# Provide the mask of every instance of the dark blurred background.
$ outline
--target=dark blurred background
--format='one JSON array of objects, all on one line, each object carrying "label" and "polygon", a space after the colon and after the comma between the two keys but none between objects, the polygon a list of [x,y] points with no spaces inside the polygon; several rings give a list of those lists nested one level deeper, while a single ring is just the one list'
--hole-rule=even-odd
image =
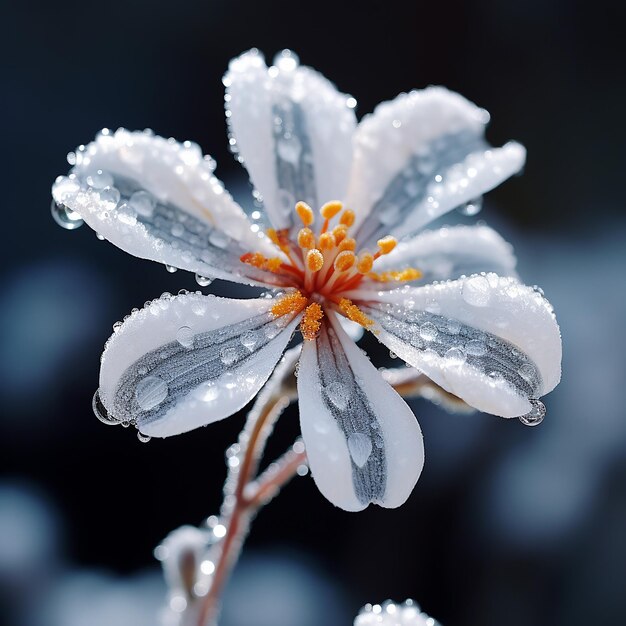
[{"label": "dark blurred background", "polygon": [[[3,3],[0,22],[3,215],[0,312],[0,613],[11,626],[149,625],[164,593],[152,550],[172,528],[217,513],[225,471],[223,453],[243,426],[243,414],[183,436],[141,444],[132,429],[106,428],[90,412],[102,347],[115,321],[162,292],[196,288],[193,276],[133,258],[96,238],[92,230],[63,231],[50,219],[50,185],[68,166],[64,156],[103,127],[153,128],[158,134],[196,141],[219,162],[217,172],[238,199],[249,206],[247,176],[227,151],[221,78],[230,58],[256,45],[268,58],[287,46],[357,99],[359,117],[403,90],[443,83],[491,111],[489,138],[495,145],[516,138],[529,149],[526,172],[488,195],[481,217],[516,245],[520,273],[528,284],[540,283],[556,309],[564,340],[564,382],[546,399],[547,417],[538,429],[484,415],[451,415],[425,402],[412,403],[425,434],[426,467],[408,504],[393,512],[374,507],[355,515],[334,509],[317,491],[310,477],[296,479],[257,519],[227,597],[223,626],[347,625],[363,603],[412,597],[446,626],[615,626],[626,624],[626,424],[624,396],[626,341],[624,174],[626,163],[623,3],[608,1],[339,2],[132,0],[40,2]],[[276,456],[298,435],[297,412],[294,407],[282,418],[268,450]],[[227,295],[230,286],[216,283],[209,290]],[[468,220],[453,213],[446,222]]]}]

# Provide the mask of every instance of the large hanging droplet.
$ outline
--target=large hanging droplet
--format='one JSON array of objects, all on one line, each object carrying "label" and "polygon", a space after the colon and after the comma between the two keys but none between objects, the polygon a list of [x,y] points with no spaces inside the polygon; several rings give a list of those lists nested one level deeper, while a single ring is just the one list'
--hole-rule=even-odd
[{"label": "large hanging droplet", "polygon": [[530,399],[529,402],[531,403],[532,407],[531,411],[525,415],[519,417],[519,419],[524,425],[529,426],[536,426],[542,422],[544,418],[546,413],[546,409],[544,404],[540,401],[536,399]]},{"label": "large hanging droplet", "polygon": [[58,203],[54,200],[52,200],[51,207],[51,214],[56,223],[63,228],[69,230],[73,230],[82,226],[84,222],[79,213],[74,211],[62,204]]},{"label": "large hanging droplet", "polygon": [[92,409],[96,417],[103,423],[107,425],[118,425],[121,423],[119,421],[114,419],[109,415],[100,398],[99,390],[95,391],[92,401]]}]

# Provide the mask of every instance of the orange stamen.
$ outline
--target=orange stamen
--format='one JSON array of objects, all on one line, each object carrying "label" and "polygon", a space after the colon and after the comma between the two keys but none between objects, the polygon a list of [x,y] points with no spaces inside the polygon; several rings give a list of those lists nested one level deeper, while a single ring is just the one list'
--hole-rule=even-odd
[{"label": "orange stamen", "polygon": [[308,270],[312,272],[318,272],[322,267],[324,263],[324,257],[322,253],[317,249],[312,249],[308,251],[306,258],[306,265]]},{"label": "orange stamen", "polygon": [[340,224],[350,228],[354,223],[355,219],[355,215],[353,211],[347,208],[342,214],[340,218]]},{"label": "orange stamen", "polygon": [[315,236],[310,228],[306,227],[299,230],[297,238],[298,244],[301,248],[306,249],[315,248]]},{"label": "orange stamen", "polygon": [[324,314],[322,308],[317,302],[312,302],[305,310],[300,326],[301,332],[305,340],[312,340],[316,338],[319,332],[321,325],[321,321]]},{"label": "orange stamen", "polygon": [[367,328],[373,325],[373,321],[364,314],[357,306],[352,303],[352,301],[346,298],[341,298],[339,302],[339,307],[342,313],[349,319]]},{"label": "orange stamen", "polygon": [[355,254],[351,251],[346,250],[339,253],[335,259],[333,266],[336,271],[340,272],[344,272],[352,268],[355,263],[356,259]]},{"label": "orange stamen", "polygon": [[371,272],[367,273],[368,278],[377,282],[404,282],[418,279],[422,277],[422,272],[414,268],[405,268],[407,269],[397,271],[393,270],[387,271],[380,273]]},{"label": "orange stamen", "polygon": [[275,317],[280,317],[284,315],[298,313],[304,309],[308,302],[307,298],[298,291],[293,291],[279,298],[272,307],[271,312]]},{"label": "orange stamen", "polygon": [[298,215],[303,223],[306,227],[310,226],[314,220],[314,213],[311,207],[306,203],[301,201],[296,204],[295,209]]}]

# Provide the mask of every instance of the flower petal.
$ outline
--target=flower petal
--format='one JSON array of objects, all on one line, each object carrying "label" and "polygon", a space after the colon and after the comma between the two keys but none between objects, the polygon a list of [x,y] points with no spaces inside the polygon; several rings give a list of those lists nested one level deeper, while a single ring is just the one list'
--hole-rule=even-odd
[{"label": "flower petal", "polygon": [[185,295],[161,297],[130,316],[108,340],[102,358],[99,394],[101,402],[112,418],[121,422],[132,422],[145,435],[164,437],[181,433],[225,418],[237,411],[253,398],[273,371],[294,331],[298,318],[283,317],[276,319],[271,312],[273,301],[269,299],[235,300],[189,293]]},{"label": "flower petal", "polygon": [[251,231],[251,225],[243,211],[225,190],[221,182],[213,176],[214,162],[203,157],[199,147],[189,142],[182,144],[145,132],[134,132],[121,129],[112,134],[103,130],[92,143],[76,152],[76,163],[68,177],[58,177],[51,191],[56,202],[76,212],[99,234],[130,254],[194,272],[200,275],[253,284],[281,284],[276,275],[243,264],[238,259],[243,253],[258,251],[270,256],[280,256],[279,251],[266,239]]},{"label": "flower petal", "polygon": [[363,510],[370,502],[391,508],[400,506],[409,496],[421,472],[424,459],[422,436],[417,420],[405,402],[383,379],[368,359],[347,335],[331,311],[325,320],[319,337],[313,341],[305,341],[299,365],[298,386],[301,428],[310,467],[317,486],[325,497],[338,507],[351,511]]},{"label": "flower petal", "polygon": [[[511,246],[495,231],[487,225],[446,227],[423,233],[399,243],[389,255],[382,256],[376,261],[375,268],[376,272],[383,272],[387,270],[400,270],[411,266],[421,271],[420,282],[427,284],[431,282],[451,279],[480,272],[493,272],[501,276],[515,276],[516,259]],[[374,282],[372,288],[379,289],[394,288],[394,282]]]},{"label": "flower petal", "polygon": [[[383,343],[412,366],[419,369],[442,387],[482,411],[505,417],[526,415],[539,405],[536,399],[552,390],[560,381],[561,361],[561,343],[560,332],[551,306],[541,294],[513,279],[486,274],[429,286],[377,293],[379,302],[360,302],[360,307],[376,322],[372,330]],[[364,292],[349,294],[354,300],[370,297]]]},{"label": "flower petal", "polygon": [[268,69],[261,54],[256,50],[252,50],[231,61],[224,80],[227,90],[227,115],[232,133],[231,144],[248,170],[253,183],[262,196],[269,219],[276,229],[289,229],[295,221],[294,206],[297,201],[305,201],[315,208],[330,200],[341,200],[345,194],[352,158],[352,136],[356,123],[354,112],[348,105],[352,100],[338,92],[333,84],[311,68],[299,66],[297,58],[291,51],[285,51],[277,56],[272,67]]},{"label": "flower petal", "polygon": [[365,117],[355,132],[355,148],[353,166],[346,204],[356,212],[357,239],[361,245],[371,245],[379,238],[389,233],[399,237],[409,235],[450,210],[479,197],[521,169],[525,160],[525,149],[513,141],[500,148],[490,149],[483,137],[489,114],[457,94],[440,87],[430,87],[423,90],[400,95],[395,100],[378,105],[374,113]]}]

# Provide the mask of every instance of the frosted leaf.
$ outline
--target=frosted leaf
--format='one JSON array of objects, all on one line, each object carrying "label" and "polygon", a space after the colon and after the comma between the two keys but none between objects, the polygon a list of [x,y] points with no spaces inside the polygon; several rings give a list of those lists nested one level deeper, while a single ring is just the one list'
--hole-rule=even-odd
[{"label": "frosted leaf", "polygon": [[347,97],[337,91],[332,84],[312,69],[299,65],[297,57],[289,51],[275,59],[275,64],[268,69],[262,55],[257,50],[252,50],[231,61],[224,83],[227,88],[227,117],[232,134],[231,146],[247,168],[254,185],[262,197],[269,218],[275,229],[290,228],[294,222],[294,203],[303,200],[315,207],[331,199],[342,199],[345,194],[352,157],[352,134],[356,125],[354,111],[347,104]]},{"label": "frosted leaf", "polygon": [[132,255],[160,262],[170,267],[185,269],[203,276],[217,277],[237,282],[266,285],[282,284],[276,275],[241,263],[240,256],[248,252],[260,252],[269,257],[281,255],[267,238],[251,231],[251,222],[213,174],[214,164],[204,159],[198,147],[187,142],[183,144],[152,135],[120,129],[115,134],[99,134],[94,141],[76,155],[76,162],[69,176],[61,176],[55,181],[52,191],[55,202],[69,212],[65,222],[74,226],[81,218],[100,235]]},{"label": "frosted leaf", "polygon": [[[521,169],[525,159],[525,149],[513,141],[500,148],[490,148],[484,139],[484,129],[488,119],[487,113],[459,95],[440,87],[430,87],[423,90],[400,95],[395,100],[380,104],[373,113],[362,120],[355,134],[355,149],[353,166],[346,203],[357,211],[358,241],[363,245],[370,245],[380,237],[390,232],[397,236],[409,235],[450,210],[482,195]],[[393,121],[400,122],[401,131],[394,127]]]},{"label": "frosted leaf", "polygon": [[[100,412],[109,421],[135,423],[142,433],[149,436],[164,437],[181,433],[227,417],[241,408],[254,397],[270,375],[281,356],[299,320],[291,315],[272,340],[262,331],[268,326],[275,325],[275,318],[270,312],[273,302],[267,299],[237,300],[187,293],[182,295],[161,297],[129,316],[107,342],[102,359],[99,394]],[[199,305],[206,311],[200,317],[197,312]],[[251,332],[257,341],[250,343]]]},{"label": "frosted leaf", "polygon": [[[543,296],[513,279],[486,274],[424,287],[399,289],[377,294],[378,304],[372,304],[371,292],[353,293],[352,298],[360,297],[371,302],[363,304],[364,311],[376,322],[374,329],[381,342],[412,366],[420,370],[439,385],[477,409],[505,417],[514,417],[529,413],[536,399],[552,390],[560,379],[561,353],[560,332],[551,306]],[[437,335],[431,339],[431,332],[424,338],[422,329],[430,324],[437,327]],[[438,305],[438,313],[432,313],[428,310],[434,300]],[[413,303],[409,309],[405,304],[409,299]]]},{"label": "frosted leaf", "polygon": [[423,464],[423,445],[421,433],[414,415],[404,401],[384,380],[369,360],[347,335],[333,313],[329,312],[315,341],[304,341],[299,369],[298,388],[301,429],[313,478],[323,495],[337,506],[346,510],[361,510],[371,502],[386,507],[397,507],[407,499],[420,474]]}]

